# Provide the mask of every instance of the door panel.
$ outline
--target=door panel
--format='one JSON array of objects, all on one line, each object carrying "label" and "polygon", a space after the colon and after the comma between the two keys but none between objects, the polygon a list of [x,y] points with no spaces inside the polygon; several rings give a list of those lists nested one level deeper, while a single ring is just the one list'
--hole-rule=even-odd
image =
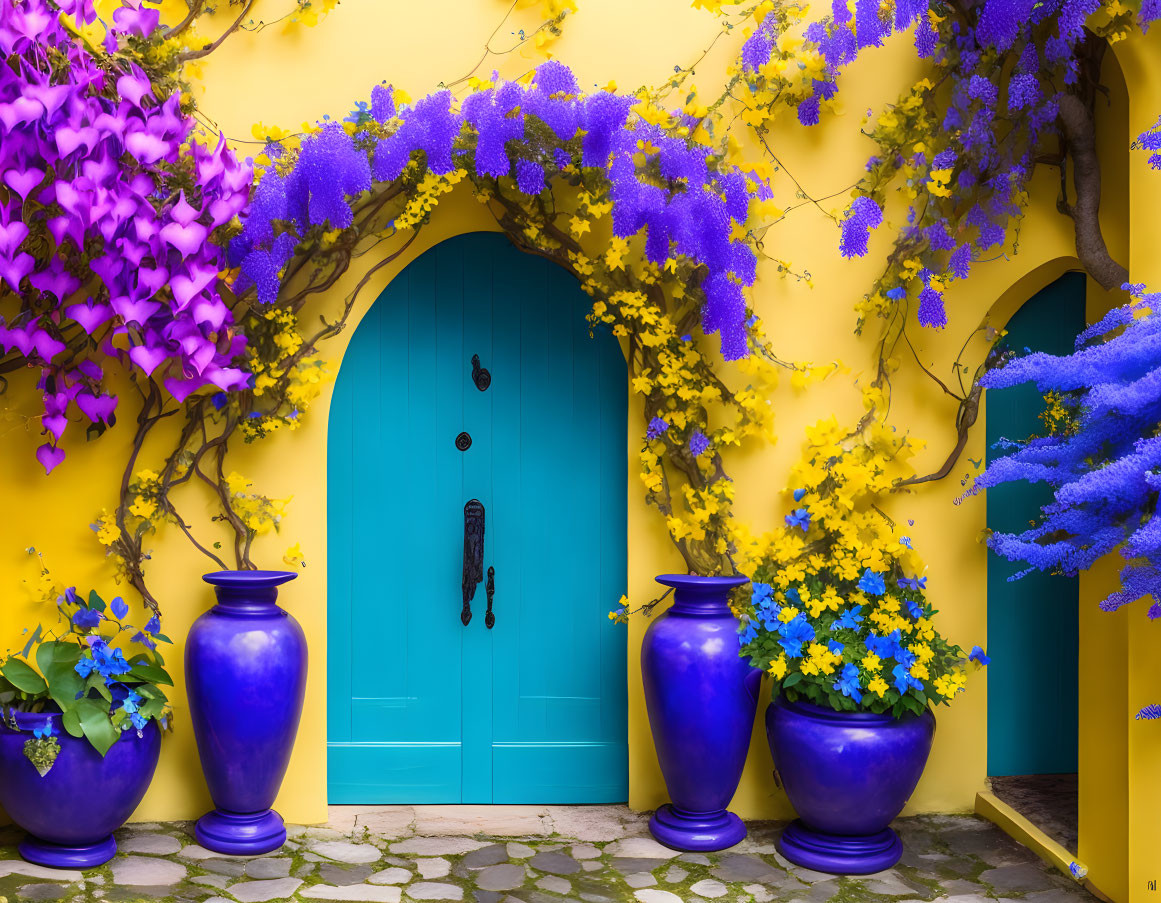
[{"label": "door panel", "polygon": [[[356,330],[338,378],[332,408],[328,463],[330,536],[328,733],[330,802],[621,802],[627,796],[625,637],[604,615],[624,589],[626,573],[626,367],[616,340],[605,330],[590,338],[584,316],[589,303],[572,278],[546,261],[517,252],[501,235],[476,233],[447,241],[423,255],[392,281]],[[477,588],[470,625],[460,624],[464,503],[474,497],[485,506],[484,580]],[[495,567],[495,629],[485,628],[487,567]],[[492,374],[491,387],[481,393],[472,381],[472,355]],[[461,453],[453,444],[461,429],[472,435],[471,448]]]},{"label": "door panel", "polygon": [[[1035,571],[1014,582],[1007,579],[1025,567],[988,551],[988,699],[988,774],[993,776],[1077,772],[1079,603],[1077,579]],[[1005,340],[1008,347],[1022,354],[1024,349],[1067,355],[1085,324],[1085,276],[1071,272],[1036,294],[1010,319]],[[1033,385],[987,391],[986,428],[989,461],[1005,452],[990,448],[999,438],[1024,439],[1043,430],[1039,417],[1045,402]],[[1012,532],[1026,530],[1053,493],[1041,484],[1011,483],[987,490],[987,523],[991,529]]]}]

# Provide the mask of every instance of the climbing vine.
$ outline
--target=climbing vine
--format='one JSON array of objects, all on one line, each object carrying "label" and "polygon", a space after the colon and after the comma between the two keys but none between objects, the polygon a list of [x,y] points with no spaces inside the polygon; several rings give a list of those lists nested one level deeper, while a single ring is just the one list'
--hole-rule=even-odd
[{"label": "climbing vine", "polygon": [[[876,327],[877,374],[864,393],[865,417],[845,431],[846,440],[869,441],[889,413],[890,375],[910,341],[908,328],[943,328],[945,288],[993,254],[1015,250],[1031,172],[1040,164],[1062,170],[1061,210],[1076,221],[1079,256],[1104,285],[1125,281],[1099,238],[1088,145],[1104,45],[1159,16],[1151,0],[1137,7],[1072,0],[1038,5],[836,2],[830,14],[814,21],[805,7],[768,1],[724,11],[717,2],[699,3],[722,17],[719,36],[748,31],[722,92],[704,97],[691,82],[698,60],[655,89],[581,91],[568,67],[550,60],[512,81],[481,73],[499,50],[490,38],[475,68],[445,88],[414,101],[384,82],[339,121],[327,118],[294,134],[256,125],[260,154],[241,162],[218,136],[205,141],[195,126],[206,123],[186,89],[199,61],[239,30],[265,30],[252,1],[231,3],[212,18],[199,0],[189,0],[173,24],[141,0],[114,3],[105,17],[88,0],[5,0],[0,17],[4,186],[0,187],[1,275],[6,287],[1,374],[31,365],[41,373],[46,438],[37,455],[48,471],[62,463],[67,414],[73,406],[88,418],[91,439],[115,424],[118,403],[104,376],[110,364],[128,373],[137,404],[133,440],[114,510],[102,511],[92,526],[117,569],[156,611],[144,574],[153,535],[165,524],[177,528],[217,566],[253,567],[253,539],[279,528],[287,501],[268,498],[231,467],[231,449],[299,426],[329,376],[323,343],[343,330],[374,275],[403,256],[450,192],[470,192],[518,247],[567,269],[593,299],[589,323],[622,339],[642,411],[641,480],[691,572],[731,574],[740,564],[724,453],[752,437],[772,437],[771,386],[783,368],[801,383],[829,372],[778,358],[746,298],[764,259],[789,278],[810,279],[771,251],[767,232],[799,206],[813,206],[834,219],[843,257],[863,256],[897,200],[907,209],[884,272],[858,307],[859,330]],[[879,149],[837,212],[806,192],[778,158],[774,129],[788,111],[805,127],[818,123],[839,90],[840,73],[862,50],[910,28],[932,70],[866,131]],[[959,442],[938,474],[899,478],[896,489],[950,473],[975,418],[983,370],[955,361],[953,380],[938,382],[959,404]],[[175,491],[192,482],[211,492],[227,542],[200,535],[177,507]],[[544,0],[539,27],[518,33],[516,45],[547,51],[574,7],[565,0]],[[363,272],[333,319],[320,318],[311,306],[357,264]],[[294,3],[283,24],[311,24],[331,6]],[[796,185],[796,204],[778,208],[772,186],[777,177]],[[174,434],[170,452],[156,459],[151,437]],[[1068,162],[1075,177],[1071,198],[1063,179]],[[1155,131],[1141,141],[1156,152]]]}]

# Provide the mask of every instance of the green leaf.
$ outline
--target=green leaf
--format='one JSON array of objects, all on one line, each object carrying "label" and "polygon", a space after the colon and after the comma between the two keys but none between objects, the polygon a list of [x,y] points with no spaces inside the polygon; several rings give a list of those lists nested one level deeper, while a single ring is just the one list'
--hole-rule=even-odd
[{"label": "green leaf", "polygon": [[0,672],[18,689],[28,694],[37,695],[47,692],[47,685],[42,677],[27,663],[15,658],[9,658],[5,664],[0,668]]},{"label": "green leaf", "polygon": [[787,688],[792,687],[798,683],[803,679],[802,673],[796,671],[785,678],[782,683],[783,688]]},{"label": "green leaf", "polygon": [[88,596],[88,607],[91,609],[103,612],[106,608],[106,604],[97,593],[95,590],[91,590]]},{"label": "green leaf", "polygon": [[150,683],[158,685],[162,685],[173,686],[173,680],[163,668],[142,662],[133,665],[131,672],[131,676]]},{"label": "green leaf", "polygon": [[[108,750],[118,738],[118,733],[114,727],[108,714],[104,709],[95,705],[78,705],[77,710],[80,720],[81,729],[84,735],[103,758]],[[81,700],[85,702],[90,700]]]},{"label": "green leaf", "polygon": [[75,705],[79,694],[83,693],[85,686],[85,682],[75,670],[73,666],[66,661],[56,661],[49,664],[44,675],[48,685],[48,690],[50,695],[63,712]]},{"label": "green leaf", "polygon": [[105,683],[105,679],[95,672],[90,675],[85,684],[88,689],[95,690],[108,702],[112,702],[111,692]]},{"label": "green leaf", "polygon": [[74,737],[80,739],[83,735],[79,715],[75,708],[64,710],[61,720],[62,725],[69,734]]}]

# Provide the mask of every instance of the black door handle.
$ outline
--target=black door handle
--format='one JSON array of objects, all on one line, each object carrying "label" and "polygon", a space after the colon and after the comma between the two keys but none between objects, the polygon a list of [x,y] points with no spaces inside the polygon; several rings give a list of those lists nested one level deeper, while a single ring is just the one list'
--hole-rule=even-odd
[{"label": "black door handle", "polygon": [[495,589],[494,580],[495,568],[490,566],[487,572],[486,594],[487,602],[487,606],[485,620],[486,627],[490,630],[494,625],[495,621],[495,617],[493,613],[493,598]]},{"label": "black door handle", "polygon": [[462,589],[463,605],[461,613],[461,621],[464,626],[468,625],[472,617],[471,604],[477,586],[483,578],[482,564],[485,530],[485,508],[479,500],[473,498],[464,505],[464,535]]}]

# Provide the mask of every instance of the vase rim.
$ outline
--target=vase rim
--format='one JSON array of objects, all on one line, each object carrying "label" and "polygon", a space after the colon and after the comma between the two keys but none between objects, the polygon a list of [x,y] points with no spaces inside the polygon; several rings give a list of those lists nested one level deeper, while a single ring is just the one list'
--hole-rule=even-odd
[{"label": "vase rim", "polygon": [[298,576],[297,572],[272,570],[222,570],[204,574],[202,578],[205,582],[216,587],[225,587],[239,589],[257,589],[277,587],[294,579]]},{"label": "vase rim", "polygon": [[[911,718],[919,718],[924,717],[909,711],[897,719],[890,712],[878,713],[866,711],[840,711],[803,700],[792,701],[780,694],[771,704],[795,711],[808,717],[845,722],[858,722],[868,724],[882,724],[905,721]],[[933,714],[929,707],[924,714]]]},{"label": "vase rim", "polygon": [[656,582],[679,590],[713,590],[728,589],[744,585],[750,582],[749,578],[741,575],[725,576],[708,576],[670,573],[659,575],[655,577]]}]

